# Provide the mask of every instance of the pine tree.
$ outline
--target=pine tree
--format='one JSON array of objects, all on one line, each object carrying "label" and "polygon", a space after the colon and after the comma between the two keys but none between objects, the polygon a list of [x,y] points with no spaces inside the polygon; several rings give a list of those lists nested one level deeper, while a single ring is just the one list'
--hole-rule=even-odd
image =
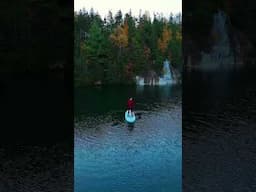
[{"label": "pine tree", "polygon": [[103,80],[104,63],[106,59],[104,56],[106,55],[105,52],[104,37],[101,29],[99,24],[95,21],[94,21],[89,31],[89,35],[88,39],[85,43],[85,48],[83,49],[83,53],[86,59],[86,63],[84,64],[88,65],[88,75],[90,75],[90,79],[93,81]]}]

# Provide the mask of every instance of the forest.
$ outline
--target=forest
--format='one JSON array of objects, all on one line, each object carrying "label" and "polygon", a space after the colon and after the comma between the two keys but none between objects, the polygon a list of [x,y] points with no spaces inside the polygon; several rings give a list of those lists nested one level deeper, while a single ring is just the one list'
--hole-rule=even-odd
[{"label": "forest", "polygon": [[137,17],[133,16],[131,12],[123,14],[120,9],[116,14],[109,11],[107,16],[103,18],[96,12],[92,9],[88,11],[83,9],[74,13],[74,75],[75,85],[110,84],[134,84],[134,76],[143,76],[149,71],[153,71],[158,75],[162,74],[163,61],[166,59],[170,60],[172,67],[181,73],[182,67],[182,31],[181,12],[175,15],[170,13],[169,19],[158,13],[151,18],[149,12],[141,13]]}]

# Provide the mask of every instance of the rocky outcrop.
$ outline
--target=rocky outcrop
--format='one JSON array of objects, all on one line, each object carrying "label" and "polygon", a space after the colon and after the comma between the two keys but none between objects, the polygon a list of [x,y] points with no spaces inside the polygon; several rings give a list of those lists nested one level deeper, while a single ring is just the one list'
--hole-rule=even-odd
[{"label": "rocky outcrop", "polygon": [[168,60],[166,60],[163,64],[163,73],[160,77],[154,70],[150,70],[146,72],[145,73],[145,74],[141,76],[136,76],[135,79],[137,85],[142,85],[140,86],[149,85],[168,85],[175,84],[181,82],[181,75],[179,71],[171,66]]},{"label": "rocky outcrop", "polygon": [[193,69],[197,68],[201,70],[216,70],[235,69],[249,65],[256,65],[256,58],[253,52],[255,48],[252,41],[250,36],[241,28],[237,26],[231,18],[224,11],[220,10],[212,14],[212,25],[209,30],[208,35],[205,34],[199,38],[192,37],[188,34],[184,34],[184,40],[183,51],[184,61],[186,69]]},{"label": "rocky outcrop", "polygon": [[156,72],[152,70],[151,70],[147,72],[146,73],[144,77],[144,83],[150,85],[155,85],[159,80],[159,78]]},{"label": "rocky outcrop", "polygon": [[213,15],[213,23],[210,36],[213,43],[213,45],[211,48],[209,53],[201,52],[201,56],[200,69],[207,70],[225,69],[229,69],[233,67],[234,67],[234,53],[231,47],[230,38],[228,30],[228,19],[226,15],[223,11],[219,11]]}]

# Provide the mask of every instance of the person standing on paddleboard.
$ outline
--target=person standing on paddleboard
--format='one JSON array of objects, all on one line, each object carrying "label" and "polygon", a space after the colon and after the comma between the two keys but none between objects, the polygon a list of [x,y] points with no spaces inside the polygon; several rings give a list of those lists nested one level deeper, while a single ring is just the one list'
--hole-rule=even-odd
[{"label": "person standing on paddleboard", "polygon": [[132,113],[134,109],[135,103],[132,97],[130,98],[129,99],[127,103],[128,111],[130,114]]}]

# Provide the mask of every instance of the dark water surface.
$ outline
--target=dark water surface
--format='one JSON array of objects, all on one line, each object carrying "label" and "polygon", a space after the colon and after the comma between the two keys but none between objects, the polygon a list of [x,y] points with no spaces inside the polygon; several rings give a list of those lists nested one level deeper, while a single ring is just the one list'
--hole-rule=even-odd
[{"label": "dark water surface", "polygon": [[255,74],[243,70],[235,72],[234,71],[207,73],[209,72],[199,72],[185,73],[183,92],[183,127],[182,132],[183,168],[183,192],[195,191],[199,192],[212,191],[214,192],[219,191],[256,191],[256,179],[255,175],[256,171],[256,123],[255,119],[256,115],[256,97]]},{"label": "dark water surface", "polygon": [[[91,88],[83,88],[75,90],[75,148],[74,152],[75,156],[75,192],[81,192],[170,192],[181,192],[181,167],[182,159],[181,136],[182,132],[181,90],[181,86],[173,86],[171,87],[113,87]],[[136,102],[137,120],[134,127],[128,127],[124,120],[124,114],[127,100],[130,95],[134,97]]]}]

